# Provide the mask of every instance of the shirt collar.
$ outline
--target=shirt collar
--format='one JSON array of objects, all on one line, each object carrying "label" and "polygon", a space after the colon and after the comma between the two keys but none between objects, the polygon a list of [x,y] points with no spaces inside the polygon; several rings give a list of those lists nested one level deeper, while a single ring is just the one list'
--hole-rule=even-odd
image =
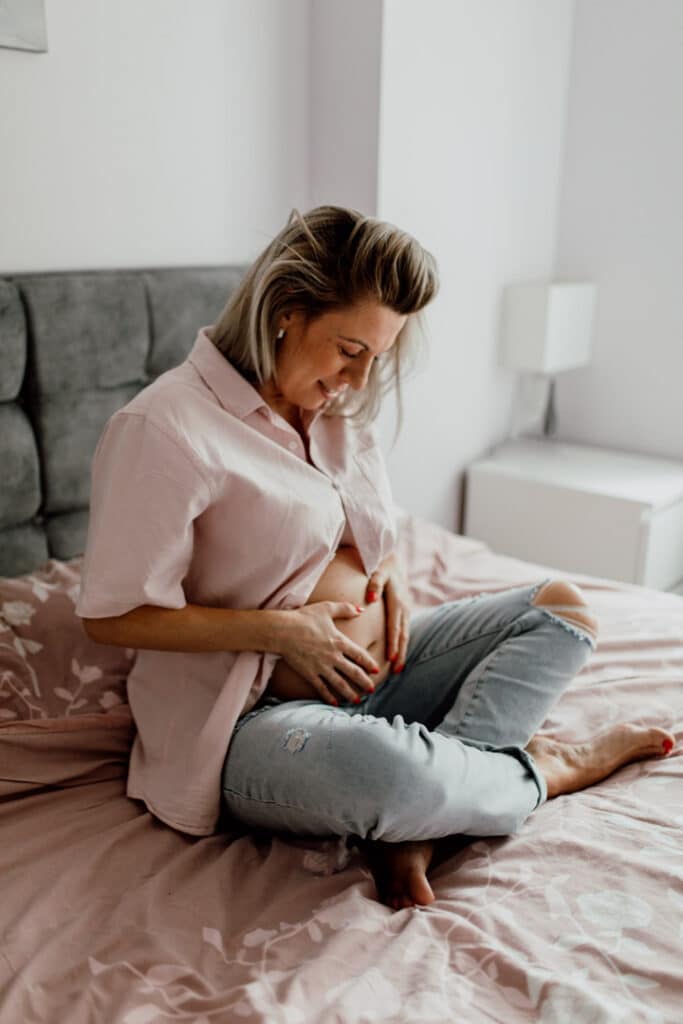
[{"label": "shirt collar", "polygon": [[230,362],[216,347],[206,332],[210,328],[206,326],[199,329],[193,346],[187,358],[201,376],[204,382],[215,395],[226,410],[243,419],[260,407],[270,408],[254,386],[246,380]]},{"label": "shirt collar", "polygon": [[[224,408],[242,420],[255,411],[261,408],[271,419],[276,415],[258,391],[230,362],[216,347],[206,332],[211,327],[205,326],[199,329],[193,346],[187,358],[201,376],[203,381],[216,396]],[[302,420],[307,431],[323,412],[323,407],[314,411],[302,410]]]}]

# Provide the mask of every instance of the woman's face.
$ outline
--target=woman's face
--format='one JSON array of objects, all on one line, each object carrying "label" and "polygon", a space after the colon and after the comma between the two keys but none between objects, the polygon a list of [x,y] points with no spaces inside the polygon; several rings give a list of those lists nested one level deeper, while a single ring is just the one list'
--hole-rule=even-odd
[{"label": "woman's face", "polygon": [[303,313],[296,311],[282,316],[279,326],[286,332],[277,349],[278,386],[271,380],[260,390],[267,403],[288,419],[297,418],[299,409],[314,411],[333,397],[324,391],[338,392],[350,387],[359,390],[365,389],[373,361],[392,347],[407,318],[371,299],[343,309],[326,313],[307,324]]}]

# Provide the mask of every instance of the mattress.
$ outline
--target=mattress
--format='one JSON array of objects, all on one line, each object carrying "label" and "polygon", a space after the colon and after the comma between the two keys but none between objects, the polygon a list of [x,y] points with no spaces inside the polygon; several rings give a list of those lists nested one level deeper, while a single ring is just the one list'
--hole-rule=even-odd
[{"label": "mattress", "polygon": [[437,899],[430,905],[394,911],[378,901],[374,881],[360,851],[339,840],[318,840],[226,829],[206,838],[175,832],[125,795],[128,756],[135,732],[125,694],[125,678],[135,652],[92,645],[73,613],[82,560],[49,560],[30,575],[0,580],[0,875],[2,879],[0,963],[1,1024],[192,1022],[302,1022],[498,1022],[672,1024],[683,1020],[683,845],[683,757],[678,749],[683,725],[683,597],[504,557],[481,544],[400,509],[399,542],[416,608],[539,581],[551,575],[579,584],[600,624],[598,646],[541,728],[541,734],[578,742],[620,720],[662,726],[677,735],[677,746],[668,758],[636,761],[587,789],[547,801],[511,837],[454,837],[452,852],[429,875]]}]

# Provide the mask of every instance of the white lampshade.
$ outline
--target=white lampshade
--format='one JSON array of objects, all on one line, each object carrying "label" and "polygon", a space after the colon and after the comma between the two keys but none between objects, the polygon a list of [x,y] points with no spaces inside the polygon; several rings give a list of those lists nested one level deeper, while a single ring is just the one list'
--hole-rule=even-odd
[{"label": "white lampshade", "polygon": [[596,292],[595,285],[588,283],[553,283],[549,284],[517,284],[506,287],[503,300],[503,330],[501,358],[504,365],[517,370],[548,375],[589,364],[591,355]]}]

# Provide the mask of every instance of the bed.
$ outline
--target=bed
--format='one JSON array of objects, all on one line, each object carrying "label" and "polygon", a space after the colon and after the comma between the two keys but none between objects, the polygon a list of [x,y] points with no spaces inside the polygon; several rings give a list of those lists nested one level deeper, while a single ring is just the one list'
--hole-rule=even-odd
[{"label": "bed", "polygon": [[[451,854],[430,874],[435,903],[396,912],[378,902],[371,873],[359,850],[343,841],[249,832],[229,820],[211,837],[194,837],[171,829],[125,795],[127,760],[135,729],[126,700],[126,679],[136,651],[94,644],[74,614],[87,526],[90,460],[105,420],[147,383],[186,357],[199,326],[213,322],[245,268],[225,266],[13,275],[0,279],[0,873],[0,1021],[4,1024],[149,1024],[163,1021],[364,1024],[368,1022],[540,1022],[544,1024],[679,1024],[683,1019],[683,757],[676,747],[669,758],[635,762],[587,790],[547,801],[513,837],[454,837]],[[581,586],[601,624],[598,648],[544,723],[541,733],[577,741],[621,719],[665,727],[683,738],[683,597],[513,559],[396,506],[400,544],[416,608],[538,581],[554,573]]]}]

